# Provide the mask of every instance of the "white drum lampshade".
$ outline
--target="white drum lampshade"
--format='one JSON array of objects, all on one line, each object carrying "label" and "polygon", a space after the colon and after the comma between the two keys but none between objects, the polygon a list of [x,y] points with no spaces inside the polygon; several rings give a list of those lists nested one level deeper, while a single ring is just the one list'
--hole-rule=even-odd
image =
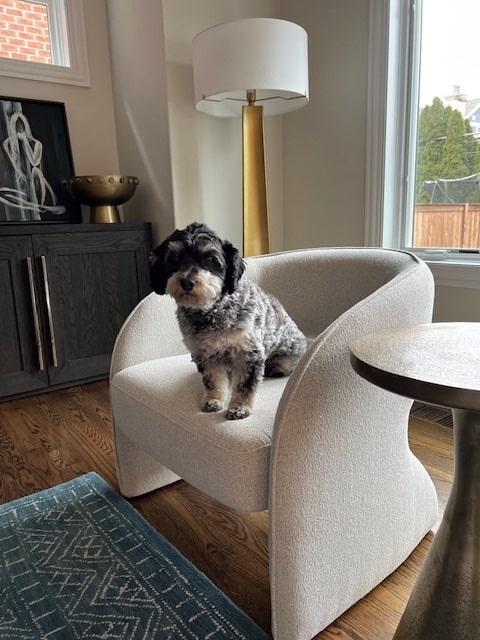
[{"label": "white drum lampshade", "polygon": [[251,255],[269,252],[268,214],[267,210],[263,129],[263,112],[267,115],[279,115],[302,107],[308,103],[308,59],[307,34],[302,27],[284,20],[269,18],[250,18],[217,25],[197,34],[192,43],[195,101],[197,110],[218,117],[243,117],[244,255]]}]

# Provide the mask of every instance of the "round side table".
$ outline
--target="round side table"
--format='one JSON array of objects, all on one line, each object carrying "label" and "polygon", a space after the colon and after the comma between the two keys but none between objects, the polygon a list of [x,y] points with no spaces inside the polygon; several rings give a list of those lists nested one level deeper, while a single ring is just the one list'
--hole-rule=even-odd
[{"label": "round side table", "polygon": [[373,333],[356,340],[351,346],[351,363],[356,372],[374,384],[387,390],[425,403],[452,408],[454,421],[454,448],[455,468],[452,488],[442,521],[433,541],[393,640],[478,640],[480,636],[480,323],[434,323],[427,325],[408,326]]}]

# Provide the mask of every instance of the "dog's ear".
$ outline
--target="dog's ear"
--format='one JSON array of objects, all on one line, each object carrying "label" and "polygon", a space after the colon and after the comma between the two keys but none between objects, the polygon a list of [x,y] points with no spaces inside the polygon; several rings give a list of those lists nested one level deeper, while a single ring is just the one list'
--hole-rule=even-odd
[{"label": "dog's ear", "polygon": [[162,295],[166,293],[166,287],[168,279],[166,269],[166,254],[170,237],[154,249],[150,255],[150,284],[152,289],[158,294]]},{"label": "dog's ear", "polygon": [[224,290],[230,294],[234,292],[240,279],[245,271],[245,263],[238,250],[228,241],[224,241],[222,247],[226,260],[227,266],[226,270]]}]

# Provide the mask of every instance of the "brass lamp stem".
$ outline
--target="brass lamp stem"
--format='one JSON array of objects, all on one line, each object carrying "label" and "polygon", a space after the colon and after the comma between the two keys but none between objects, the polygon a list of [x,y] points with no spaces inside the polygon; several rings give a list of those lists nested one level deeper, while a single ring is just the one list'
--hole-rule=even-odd
[{"label": "brass lamp stem", "polygon": [[253,107],[256,99],[256,90],[248,90],[247,93],[247,97],[248,105]]},{"label": "brass lamp stem", "polygon": [[263,125],[263,106],[254,106],[255,98],[255,90],[247,91],[248,104],[242,108],[243,132],[243,252],[245,257],[269,253],[270,249],[269,242],[269,233],[267,201],[265,155]]}]

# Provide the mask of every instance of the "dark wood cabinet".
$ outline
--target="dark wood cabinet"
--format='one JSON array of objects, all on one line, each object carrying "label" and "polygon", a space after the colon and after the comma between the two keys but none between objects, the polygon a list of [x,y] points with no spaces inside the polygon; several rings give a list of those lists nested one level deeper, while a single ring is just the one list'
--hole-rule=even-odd
[{"label": "dark wood cabinet", "polygon": [[108,375],[111,354],[115,338],[126,317],[138,302],[149,292],[148,255],[151,248],[151,225],[143,224],[40,225],[17,225],[0,228],[0,398],[4,399],[101,378]]}]

